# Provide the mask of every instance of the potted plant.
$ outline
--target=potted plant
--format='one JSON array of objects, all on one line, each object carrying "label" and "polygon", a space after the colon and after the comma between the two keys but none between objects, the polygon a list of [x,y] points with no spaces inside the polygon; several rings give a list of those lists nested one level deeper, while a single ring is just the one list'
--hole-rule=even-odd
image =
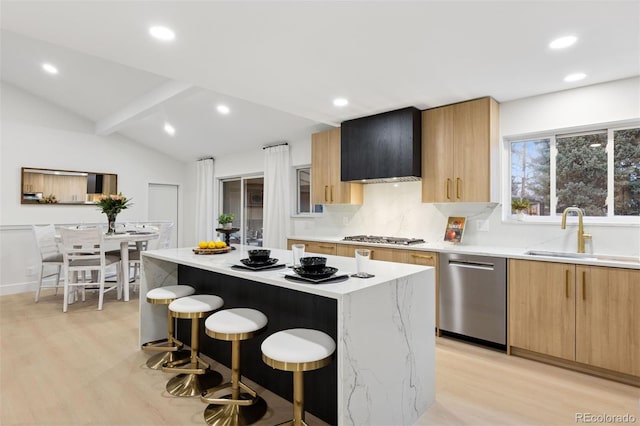
[{"label": "potted plant", "polygon": [[232,228],[232,224],[235,218],[235,214],[222,213],[218,218],[218,222],[222,227],[224,229],[230,229]]},{"label": "potted plant", "polygon": [[513,199],[511,203],[512,209],[512,213],[518,214],[517,215],[520,220],[524,217],[525,212],[527,212],[530,205],[530,204],[529,200],[521,198],[519,199]]}]

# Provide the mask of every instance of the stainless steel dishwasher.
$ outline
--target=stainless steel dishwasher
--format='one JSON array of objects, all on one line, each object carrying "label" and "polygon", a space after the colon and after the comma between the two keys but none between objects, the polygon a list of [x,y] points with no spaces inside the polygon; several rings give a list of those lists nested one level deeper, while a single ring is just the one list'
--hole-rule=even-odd
[{"label": "stainless steel dishwasher", "polygon": [[439,278],[440,282],[439,297],[439,326],[444,335],[451,333],[455,337],[469,338],[474,341],[479,339],[481,343],[487,343],[491,346],[506,347],[506,330],[507,326],[506,309],[506,258],[446,253],[441,253],[439,257]]}]

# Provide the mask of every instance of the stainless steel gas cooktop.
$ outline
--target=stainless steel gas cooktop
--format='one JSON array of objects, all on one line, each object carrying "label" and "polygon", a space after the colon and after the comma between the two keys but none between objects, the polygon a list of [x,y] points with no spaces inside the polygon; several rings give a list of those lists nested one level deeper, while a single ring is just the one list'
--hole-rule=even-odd
[{"label": "stainless steel gas cooktop", "polygon": [[348,236],[344,237],[343,241],[348,241],[361,242],[383,244],[387,244],[406,245],[423,243],[425,242],[423,239],[411,238],[391,237],[383,236],[359,235],[354,236]]}]

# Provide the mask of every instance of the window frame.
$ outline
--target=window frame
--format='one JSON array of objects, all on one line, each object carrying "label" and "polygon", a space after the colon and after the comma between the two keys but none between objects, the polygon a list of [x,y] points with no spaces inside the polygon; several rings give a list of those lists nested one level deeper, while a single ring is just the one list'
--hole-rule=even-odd
[{"label": "window frame", "polygon": [[[217,178],[218,182],[218,199],[217,204],[218,214],[223,213],[224,193],[224,183],[232,181],[240,181],[241,194],[240,199],[240,221],[239,231],[241,244],[245,244],[246,240],[245,219],[245,211],[246,207],[244,189],[246,180],[260,178],[264,179],[264,173],[250,173],[252,174],[226,176]],[[217,225],[217,215],[214,219]]]},{"label": "window frame", "polygon": [[313,185],[311,169],[312,169],[312,164],[304,164],[302,165],[297,165],[292,167],[292,175],[296,178],[291,180],[291,191],[293,195],[291,198],[291,218],[307,218],[322,217],[324,213],[324,208],[322,212],[299,212],[299,171],[303,169],[309,169],[310,201],[310,206],[313,211],[314,206],[313,201]]},{"label": "window frame", "polygon": [[[556,213],[557,198],[556,189],[556,172],[557,138],[587,133],[607,132],[607,206],[612,206],[614,201],[614,153],[613,132],[633,128],[640,128],[640,119],[628,120],[557,129],[505,136],[502,139],[501,193],[502,197],[502,221],[510,223],[547,224],[560,224],[562,213]],[[522,219],[511,213],[511,143],[525,141],[530,139],[549,139],[550,147],[550,212],[550,216],[526,216]],[[627,226],[631,225],[640,226],[640,216],[615,216],[613,208],[609,207],[606,216],[584,216],[584,223],[595,224]]]}]

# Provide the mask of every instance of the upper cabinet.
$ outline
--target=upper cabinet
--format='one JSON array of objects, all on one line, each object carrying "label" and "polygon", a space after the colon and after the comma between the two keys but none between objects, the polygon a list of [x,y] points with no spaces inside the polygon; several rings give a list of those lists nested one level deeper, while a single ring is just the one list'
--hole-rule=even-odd
[{"label": "upper cabinet", "polygon": [[337,128],[318,133],[312,135],[312,192],[313,204],[362,204],[363,196],[363,191],[362,184],[341,182],[341,158],[340,129]]},{"label": "upper cabinet", "polygon": [[497,146],[499,115],[499,107],[494,99],[488,97],[422,111],[422,136],[423,140],[422,153],[422,202],[490,202],[490,150],[492,145]]}]

